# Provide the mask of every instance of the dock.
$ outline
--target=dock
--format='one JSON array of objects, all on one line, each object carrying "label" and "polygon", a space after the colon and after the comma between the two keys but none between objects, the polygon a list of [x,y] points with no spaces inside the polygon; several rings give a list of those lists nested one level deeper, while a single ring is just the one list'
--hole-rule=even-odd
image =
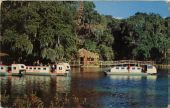
[{"label": "dock", "polygon": [[99,62],[95,64],[91,61],[88,61],[88,64],[90,65],[84,65],[84,63],[82,62],[78,62],[72,61],[74,62],[69,62],[70,66],[75,67],[94,67],[99,66],[97,67],[111,66],[119,64],[140,64],[138,65],[150,64],[155,65],[155,62],[153,61],[143,61],[129,60],[120,60],[116,61],[99,61]]},{"label": "dock", "polygon": [[156,64],[155,66],[159,69],[170,69],[170,64]]},{"label": "dock", "polygon": [[[89,65],[83,65],[83,63],[77,62],[69,62],[71,67],[108,67],[113,66],[119,64],[137,64],[141,65],[150,64],[156,66],[156,68],[161,69],[170,69],[170,64],[156,64],[156,62],[154,61],[143,61],[129,60],[121,60],[117,61],[99,61],[95,66],[94,64],[90,62],[88,63]],[[90,65],[91,63],[93,65]]]}]

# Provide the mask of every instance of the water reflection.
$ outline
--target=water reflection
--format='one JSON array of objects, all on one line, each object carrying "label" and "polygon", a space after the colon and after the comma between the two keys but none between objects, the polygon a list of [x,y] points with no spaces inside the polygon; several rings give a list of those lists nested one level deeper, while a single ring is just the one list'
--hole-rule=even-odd
[{"label": "water reflection", "polygon": [[86,73],[84,72],[89,73],[90,72],[91,73],[96,72],[94,73],[99,72],[101,72],[101,68],[97,67],[82,67],[80,68],[72,68],[72,72],[75,73],[84,73],[82,72]]},{"label": "water reflection", "polygon": [[25,95],[34,94],[44,102],[45,107],[51,106],[50,102],[55,102],[58,97],[62,98],[63,97],[67,97],[62,99],[61,98],[61,102],[65,99],[71,100],[67,105],[73,107],[77,107],[72,104],[79,103],[80,107],[106,108],[110,107],[117,108],[135,107],[133,108],[144,107],[165,108],[168,104],[168,82],[169,78],[166,75],[162,76],[161,75],[155,76],[104,76],[99,67],[95,73],[95,68],[89,70],[77,68],[72,70],[72,75],[67,77],[59,76],[35,76],[13,77],[1,77],[1,94],[6,94],[10,96],[7,101],[8,104],[2,104],[2,106],[11,107],[13,101],[18,97],[22,99]]},{"label": "water reflection", "polygon": [[[29,92],[33,91],[34,92],[36,90],[43,90],[45,92],[54,91],[64,93],[69,92],[70,90],[71,77],[59,76],[50,76],[52,77],[44,76],[30,76],[20,77],[22,78],[18,77],[12,77],[10,76],[6,78],[8,79],[6,83],[9,83],[5,85],[8,85],[9,87],[11,82],[11,88],[12,89],[14,89],[16,93],[17,90],[19,90],[18,93],[24,93],[26,89]],[[14,90],[12,90],[10,90],[12,91]],[[54,93],[56,92],[52,92]]]},{"label": "water reflection", "polygon": [[112,96],[106,96],[106,97],[101,99],[100,104],[101,102],[102,107],[116,107],[116,108],[121,106],[122,107],[138,107],[142,106],[143,107],[147,107],[162,108],[167,107],[168,101],[168,85],[167,77],[158,76],[109,76],[108,79],[106,79],[104,80],[108,82],[105,85],[101,84],[100,87],[96,88],[96,91],[101,92],[106,94],[108,93]]},{"label": "water reflection", "polygon": [[41,98],[46,105],[48,105],[51,100],[58,94],[56,93],[69,93],[70,91],[70,89],[71,77],[67,76],[68,77],[58,76],[33,76],[15,77],[8,76],[6,77],[1,77],[1,86],[2,84],[1,94],[9,95],[10,97],[8,101],[9,101],[9,107],[11,103],[10,102],[17,98],[22,98],[26,95],[36,94],[37,97]]},{"label": "water reflection", "polygon": [[136,75],[128,75],[130,76],[126,75],[117,75],[119,76],[115,75],[111,75],[107,77],[111,78],[109,79],[118,80],[139,80],[143,79],[154,80],[154,82],[157,78],[157,76],[155,75],[142,76],[138,75],[134,76]]}]

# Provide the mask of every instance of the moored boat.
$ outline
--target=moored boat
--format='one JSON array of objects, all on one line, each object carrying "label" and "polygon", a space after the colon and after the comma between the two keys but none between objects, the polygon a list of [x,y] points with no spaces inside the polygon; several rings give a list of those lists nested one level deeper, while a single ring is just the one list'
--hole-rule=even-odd
[{"label": "moored boat", "polygon": [[9,66],[5,65],[0,65],[0,74],[1,76],[8,75],[9,72],[8,69]]},{"label": "moored boat", "polygon": [[146,62],[141,62],[135,61],[131,62],[125,61],[127,62],[118,62],[118,64],[116,64],[111,68],[107,71],[103,72],[107,75],[150,75],[157,74],[157,70],[155,66],[154,65],[147,62],[145,63]]},{"label": "moored boat", "polygon": [[20,75],[25,75],[26,70],[26,66],[23,64],[10,64],[12,65],[7,66],[9,65],[0,65],[0,74],[1,76],[6,75],[17,75],[22,76]]},{"label": "moored boat", "polygon": [[48,66],[26,66],[26,75],[50,75],[50,67]]},{"label": "moored boat", "polygon": [[64,65],[65,68],[67,73],[69,73],[71,71],[71,67],[70,67],[69,63],[59,63],[60,65]]},{"label": "moored boat", "polygon": [[20,75],[18,76],[25,75],[66,75],[70,74],[71,69],[69,64],[67,63],[57,63],[59,64],[54,64],[54,67],[48,66],[26,66],[23,64],[12,64],[8,66],[9,65],[0,65],[0,76],[9,75]]},{"label": "moored boat", "polygon": [[26,75],[68,75],[69,74],[71,69],[69,64],[67,63],[59,63],[57,64],[53,64],[53,66],[27,66],[26,69]]}]

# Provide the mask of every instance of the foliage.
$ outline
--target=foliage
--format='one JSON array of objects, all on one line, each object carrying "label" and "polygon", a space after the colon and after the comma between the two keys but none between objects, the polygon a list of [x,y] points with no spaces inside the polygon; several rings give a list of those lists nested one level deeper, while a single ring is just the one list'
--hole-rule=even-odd
[{"label": "foliage", "polygon": [[[32,55],[30,56],[34,58],[31,60],[41,59],[39,60],[44,59],[54,61],[59,60],[65,57],[71,58],[67,55],[67,51],[69,55],[72,50],[68,51],[69,50],[65,50],[63,49],[68,49],[68,47],[77,51],[75,42],[76,44],[75,34],[73,28],[73,24],[74,14],[76,10],[75,5],[74,7],[75,2],[71,3],[72,2],[32,2],[14,1],[16,2],[10,1],[6,1],[2,3],[2,28],[3,26],[2,33],[2,50],[8,49],[10,49],[6,51],[9,53],[13,52],[15,54],[11,54],[16,60],[17,61],[20,57]],[[16,53],[20,53],[19,55]],[[17,55],[19,56],[14,56]]]},{"label": "foliage", "polygon": [[96,51],[96,42],[90,41],[92,40],[88,40],[86,41],[85,42],[84,47],[88,50],[94,52]]},{"label": "foliage", "polygon": [[[168,34],[167,23],[165,19],[156,14],[136,13],[135,15],[130,17],[127,19],[125,19],[118,23],[117,22],[113,22],[111,25],[112,31],[113,36],[115,37],[114,50],[116,52],[115,56],[119,59],[123,58],[130,59],[138,59],[142,60],[147,59],[158,60],[165,60],[166,58],[166,56],[165,55],[168,44],[169,39]],[[116,28],[115,25],[120,27],[118,27]]]},{"label": "foliage", "polygon": [[[25,60],[31,62],[38,59],[42,61],[74,60],[78,58],[78,54],[77,53],[80,48],[84,48],[90,51],[99,53],[100,59],[104,60],[123,59],[141,59],[164,60],[166,56],[166,50],[168,47],[168,42],[170,42],[169,35],[170,34],[168,29],[169,21],[169,17],[163,19],[160,15],[154,14],[138,13],[126,19],[115,19],[108,15],[101,15],[95,10],[95,6],[93,2],[83,1],[78,2],[54,1],[43,2],[41,1],[3,1],[1,6],[2,6],[1,14],[2,18],[1,22],[1,33],[2,37],[0,41],[2,46],[1,50],[9,54],[13,58],[17,61],[21,61]],[[82,2],[83,9],[81,12],[80,7]]]},{"label": "foliage", "polygon": [[113,53],[113,51],[111,47],[107,47],[106,45],[101,44],[100,46],[99,44],[99,48],[101,55],[102,53],[101,57],[102,56],[101,58],[104,60],[110,60],[115,57],[112,56],[114,56]]}]

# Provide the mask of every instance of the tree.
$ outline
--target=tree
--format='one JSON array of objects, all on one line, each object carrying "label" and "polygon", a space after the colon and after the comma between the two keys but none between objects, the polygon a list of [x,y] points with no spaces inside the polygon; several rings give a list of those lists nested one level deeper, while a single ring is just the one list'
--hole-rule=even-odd
[{"label": "tree", "polygon": [[118,23],[116,22],[111,23],[112,33],[115,39],[114,45],[114,49],[116,53],[115,56],[120,59],[123,58],[134,59],[134,58],[142,60],[145,59],[159,60],[163,60],[164,59],[165,49],[167,49],[167,46],[169,38],[167,33],[167,29],[165,19],[156,14],[136,13],[135,15],[128,18],[129,19],[120,20],[122,21]]},{"label": "tree", "polygon": [[[6,1],[2,3],[2,37],[2,50],[5,50],[9,48],[13,48],[10,50],[8,50],[8,52],[15,53],[21,53],[18,55],[26,57],[28,56],[33,58],[31,59],[33,60],[39,59],[42,60],[44,59],[53,61],[58,60],[64,58],[68,59],[71,57],[67,54],[71,54],[77,50],[76,47],[75,41],[76,41],[74,32],[73,28],[74,24],[73,19],[74,19],[74,15],[76,11],[75,2],[40,2],[36,2],[14,1],[16,2],[10,1]],[[17,61],[19,57],[15,57],[16,54],[11,54]],[[68,50],[68,46],[71,49],[73,50]]]},{"label": "tree", "polygon": [[99,48],[102,60],[111,60],[115,57],[114,56],[112,48],[108,47],[104,45],[99,45]]},{"label": "tree", "polygon": [[102,60],[123,59],[138,59],[142,60],[146,59],[157,60],[165,60],[166,56],[166,49],[168,48],[169,40],[169,17],[163,19],[160,15],[151,13],[152,14],[141,13],[139,12],[132,16],[126,19],[121,19],[121,20],[113,18],[109,15],[101,15],[95,10],[95,6],[93,2],[84,1],[82,2],[51,1],[47,2],[35,1],[3,1],[1,7],[2,5],[1,15],[2,13],[1,26],[1,50],[5,52],[9,53],[11,58],[14,58],[15,61],[24,62],[31,64],[34,60],[39,60],[44,62],[64,60],[74,60],[78,58],[77,51],[81,48],[85,48],[90,51],[99,53]]}]

